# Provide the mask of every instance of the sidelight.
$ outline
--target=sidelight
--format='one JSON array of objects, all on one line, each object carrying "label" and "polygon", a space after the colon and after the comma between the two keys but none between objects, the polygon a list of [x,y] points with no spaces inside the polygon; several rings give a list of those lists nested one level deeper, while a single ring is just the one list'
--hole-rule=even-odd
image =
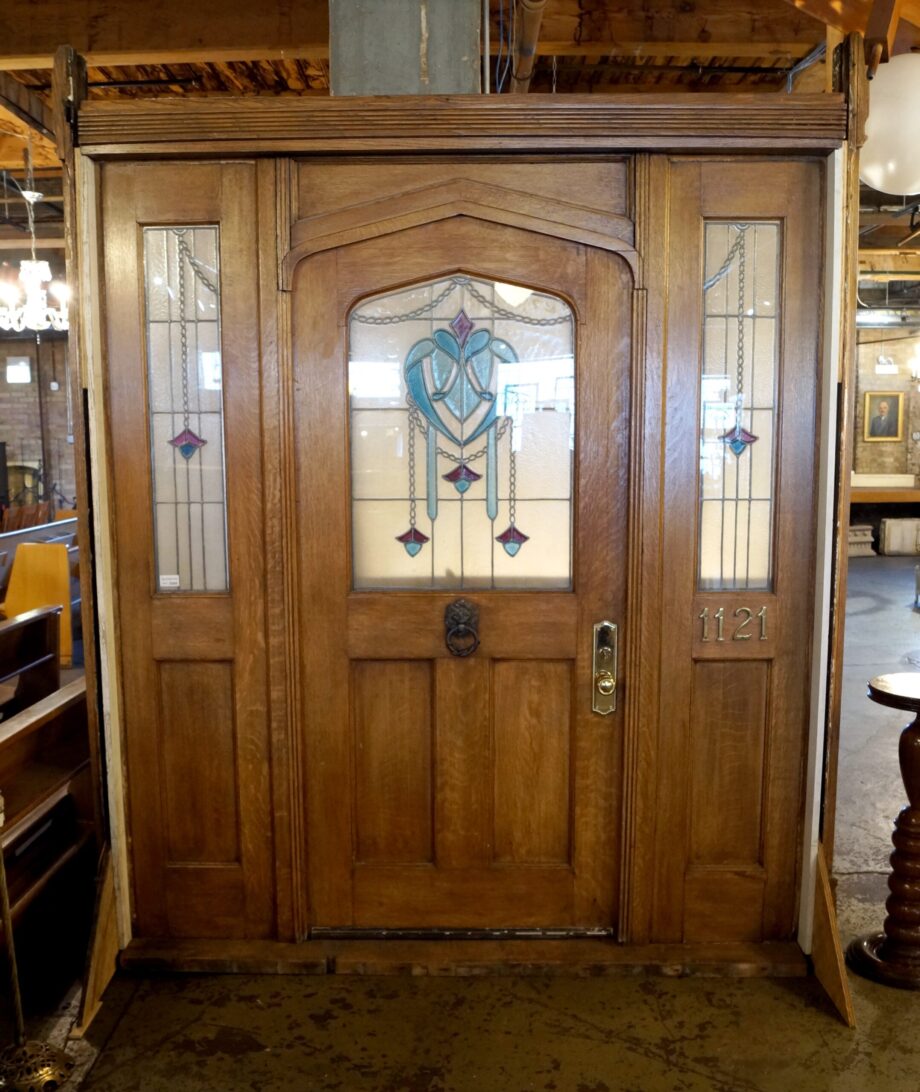
[{"label": "sidelight", "polygon": [[703,290],[703,334],[701,392],[699,583],[700,590],[767,589],[772,586],[776,411],[779,304],[780,230],[776,222],[708,222],[705,226],[705,268]]},{"label": "sidelight", "polygon": [[355,588],[567,588],[571,586],[572,488],[574,440],[574,324],[572,311],[561,298],[517,286],[456,273],[361,302],[349,315],[349,367],[353,572]]},{"label": "sidelight", "polygon": [[162,226],[143,229],[147,363],[157,592],[226,592],[228,581],[220,328],[219,237],[217,226]]}]

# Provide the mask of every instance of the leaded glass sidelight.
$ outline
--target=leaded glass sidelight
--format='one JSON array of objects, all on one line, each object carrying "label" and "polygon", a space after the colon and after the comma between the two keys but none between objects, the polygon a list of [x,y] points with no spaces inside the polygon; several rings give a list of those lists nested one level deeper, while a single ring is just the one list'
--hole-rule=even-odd
[{"label": "leaded glass sidelight", "polygon": [[703,355],[701,389],[701,483],[699,558],[699,586],[701,590],[766,589],[772,587],[775,458],[780,248],[780,227],[776,222],[708,222],[705,227],[705,276],[703,292]]},{"label": "leaded glass sidelight", "polygon": [[144,228],[145,308],[157,591],[211,592],[227,590],[228,580],[220,325],[219,230],[216,226],[172,226]]},{"label": "leaded glass sidelight", "polygon": [[574,324],[572,310],[561,298],[517,286],[458,274],[362,301],[349,315],[349,371],[353,569],[354,588],[570,588],[572,568],[572,492],[574,429]]}]

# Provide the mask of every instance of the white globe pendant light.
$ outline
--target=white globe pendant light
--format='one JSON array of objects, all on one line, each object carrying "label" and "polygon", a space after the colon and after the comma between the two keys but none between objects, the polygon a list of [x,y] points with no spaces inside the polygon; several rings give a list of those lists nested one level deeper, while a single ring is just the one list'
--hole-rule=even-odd
[{"label": "white globe pendant light", "polygon": [[870,86],[869,111],[866,142],[860,152],[860,178],[875,189],[892,195],[910,195],[920,193],[920,54],[908,53],[895,56],[886,64],[882,64]]}]

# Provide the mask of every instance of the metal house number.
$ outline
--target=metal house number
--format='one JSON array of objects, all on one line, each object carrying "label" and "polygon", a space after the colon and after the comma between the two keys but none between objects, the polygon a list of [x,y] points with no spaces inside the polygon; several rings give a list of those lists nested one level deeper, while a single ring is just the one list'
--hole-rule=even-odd
[{"label": "metal house number", "polygon": [[[732,631],[729,639],[736,641],[744,641],[752,639],[759,626],[759,641],[767,640],[767,606],[763,605],[755,614],[754,609],[744,606],[736,608],[732,613],[732,618],[728,624]],[[721,642],[726,640],[726,611],[723,606],[711,613],[708,607],[702,610],[698,617],[702,623],[702,642],[708,642],[713,640],[710,633],[710,623],[714,622],[715,634],[714,641]]]}]

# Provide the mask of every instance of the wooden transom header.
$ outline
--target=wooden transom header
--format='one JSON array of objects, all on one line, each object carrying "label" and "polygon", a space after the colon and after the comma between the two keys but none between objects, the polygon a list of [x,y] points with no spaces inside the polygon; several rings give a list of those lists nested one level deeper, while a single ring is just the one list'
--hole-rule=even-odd
[{"label": "wooden transom header", "polygon": [[448,152],[478,151],[545,152],[572,150],[599,152],[632,149],[715,151],[831,150],[847,137],[847,116],[844,96],[836,94],[692,94],[650,95],[488,96],[337,98],[246,98],[118,102],[88,101],[81,106],[78,118],[79,144],[90,155],[274,153]]}]

